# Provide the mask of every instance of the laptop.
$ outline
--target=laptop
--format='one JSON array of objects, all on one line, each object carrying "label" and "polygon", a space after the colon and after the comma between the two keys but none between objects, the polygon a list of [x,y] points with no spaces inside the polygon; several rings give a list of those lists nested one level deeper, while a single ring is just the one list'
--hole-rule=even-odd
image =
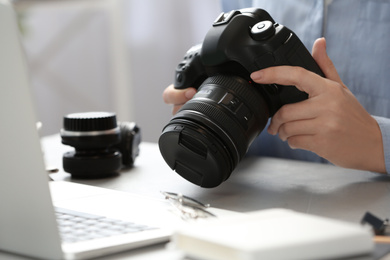
[{"label": "laptop", "polygon": [[[36,119],[32,100],[27,67],[19,36],[19,32],[14,11],[11,4],[6,0],[0,0],[0,145],[0,177],[0,251],[41,259],[86,259],[139,247],[168,241],[172,232],[171,226],[162,220],[165,213],[168,220],[167,205],[162,201],[121,192],[90,186],[67,182],[49,182],[45,167],[38,133],[36,127]],[[77,241],[80,235],[65,237],[59,233],[60,229],[72,229],[72,225],[66,226],[68,216],[80,215],[91,222],[98,219],[111,223],[127,225],[127,228],[120,228],[121,232],[112,232],[106,236],[96,236]],[[106,215],[97,217],[98,212]],[[129,231],[121,233],[125,229]],[[81,209],[86,212],[80,213]],[[60,221],[63,226],[59,227]]]}]

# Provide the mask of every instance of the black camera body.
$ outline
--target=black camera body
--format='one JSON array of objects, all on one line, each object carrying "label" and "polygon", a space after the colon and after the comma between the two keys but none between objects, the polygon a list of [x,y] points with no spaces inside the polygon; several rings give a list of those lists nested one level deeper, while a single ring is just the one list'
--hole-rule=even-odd
[{"label": "black camera body", "polygon": [[117,175],[121,169],[132,167],[136,158],[139,153],[139,145],[141,141],[141,134],[140,129],[135,122],[117,122],[115,114],[110,112],[85,112],[81,113],[74,113],[64,116],[63,125],[63,129],[61,129],[61,143],[74,147],[74,151],[69,151],[63,154],[63,169],[75,178],[91,179],[92,178],[102,178]]},{"label": "black camera body", "polygon": [[309,52],[295,34],[288,28],[275,22],[265,10],[253,8],[247,8],[220,14],[208,32],[202,44],[194,46],[188,50],[183,59],[176,68],[174,86],[178,89],[193,87],[199,89],[194,97],[182,107],[164,128],[159,140],[159,145],[161,153],[168,165],[183,177],[193,183],[203,187],[215,187],[227,179],[238,163],[246,153],[250,145],[265,127],[269,117],[273,116],[279,108],[286,104],[298,102],[308,98],[307,94],[292,86],[270,85],[262,85],[251,82],[250,74],[255,71],[269,67],[282,65],[299,66],[323,76],[322,72]]}]

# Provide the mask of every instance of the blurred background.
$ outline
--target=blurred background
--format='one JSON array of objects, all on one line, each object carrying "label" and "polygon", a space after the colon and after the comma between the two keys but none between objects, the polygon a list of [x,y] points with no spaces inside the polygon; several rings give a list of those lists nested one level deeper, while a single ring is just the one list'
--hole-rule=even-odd
[{"label": "blurred background", "polygon": [[117,113],[118,121],[135,121],[141,128],[143,141],[157,142],[162,129],[171,117],[171,108],[162,101],[162,91],[173,82],[175,68],[189,48],[195,44],[202,42],[205,35],[221,11],[219,0],[58,0],[20,0],[13,2],[18,14],[20,28],[28,62],[38,118],[43,124],[41,135],[49,135],[58,133],[62,126],[62,117],[68,113],[94,111],[108,111]]}]

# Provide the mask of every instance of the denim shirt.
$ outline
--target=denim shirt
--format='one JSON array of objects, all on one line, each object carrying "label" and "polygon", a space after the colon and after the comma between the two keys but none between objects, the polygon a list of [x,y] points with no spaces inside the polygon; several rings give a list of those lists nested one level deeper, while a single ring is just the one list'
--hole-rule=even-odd
[{"label": "denim shirt", "polygon": [[[382,135],[386,167],[388,173],[390,173],[390,1],[386,0],[258,0],[251,1],[247,0],[235,1],[229,0],[222,0],[223,11],[248,7],[258,7],[267,10],[275,21],[286,26],[296,33],[301,40],[310,51],[315,40],[320,37],[325,37],[327,41],[327,51],[343,81],[369,113],[374,116],[379,125]],[[326,162],[326,160],[308,151],[290,149],[287,143],[263,131],[250,148],[247,154],[278,157],[318,162]]]}]

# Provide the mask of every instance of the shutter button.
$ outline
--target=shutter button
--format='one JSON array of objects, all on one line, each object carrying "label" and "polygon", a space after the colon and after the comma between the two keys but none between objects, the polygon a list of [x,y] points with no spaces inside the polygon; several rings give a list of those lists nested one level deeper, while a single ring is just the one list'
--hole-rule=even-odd
[{"label": "shutter button", "polygon": [[251,30],[251,34],[253,39],[257,41],[261,41],[265,40],[269,38],[275,34],[275,28],[272,22],[270,21],[263,21],[254,25]]}]

